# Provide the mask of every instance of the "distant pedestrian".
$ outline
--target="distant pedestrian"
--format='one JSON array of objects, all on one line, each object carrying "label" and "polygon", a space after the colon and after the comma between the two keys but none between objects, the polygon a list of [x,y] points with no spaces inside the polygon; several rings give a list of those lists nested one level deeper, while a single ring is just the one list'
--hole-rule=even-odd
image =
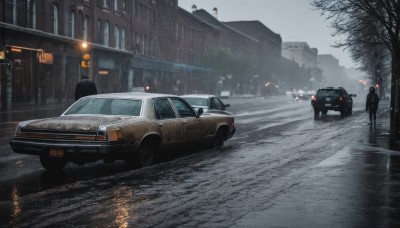
[{"label": "distant pedestrian", "polygon": [[376,123],[376,114],[378,107],[379,100],[380,100],[378,96],[375,92],[375,88],[370,86],[369,93],[367,96],[366,105],[366,109],[367,113],[369,110],[369,115],[370,125],[372,125],[372,119],[374,122],[375,125]]},{"label": "distant pedestrian", "polygon": [[82,75],[82,80],[76,84],[75,95],[75,101],[79,100],[80,98],[85,96],[97,94],[97,89],[96,84],[85,75]]}]

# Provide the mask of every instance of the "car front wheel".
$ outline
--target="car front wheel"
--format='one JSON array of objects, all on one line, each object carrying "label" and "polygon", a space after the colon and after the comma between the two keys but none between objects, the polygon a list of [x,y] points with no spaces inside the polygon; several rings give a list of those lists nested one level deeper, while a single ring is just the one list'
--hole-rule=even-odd
[{"label": "car front wheel", "polygon": [[217,148],[221,148],[223,146],[225,139],[225,135],[222,129],[218,129],[218,130],[215,136],[214,143],[215,147]]}]

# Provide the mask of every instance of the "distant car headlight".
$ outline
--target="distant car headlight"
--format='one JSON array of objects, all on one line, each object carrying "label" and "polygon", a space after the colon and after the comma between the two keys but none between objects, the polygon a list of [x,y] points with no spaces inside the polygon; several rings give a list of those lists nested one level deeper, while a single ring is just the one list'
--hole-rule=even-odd
[{"label": "distant car headlight", "polygon": [[107,129],[108,142],[109,141],[119,141],[123,140],[123,136],[122,132],[120,128],[114,128],[112,129]]}]

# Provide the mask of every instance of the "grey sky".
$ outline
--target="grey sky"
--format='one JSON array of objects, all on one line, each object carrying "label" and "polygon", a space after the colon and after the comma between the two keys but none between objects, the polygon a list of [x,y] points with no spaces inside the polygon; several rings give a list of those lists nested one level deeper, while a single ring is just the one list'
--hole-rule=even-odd
[{"label": "grey sky", "polygon": [[305,41],[312,47],[318,48],[318,54],[331,54],[338,59],[340,65],[348,67],[354,67],[355,65],[346,51],[331,47],[339,38],[330,36],[334,31],[329,26],[329,22],[325,18],[320,16],[320,12],[313,10],[309,0],[217,0],[179,0],[179,6],[184,9],[190,12],[193,4],[199,9],[204,9],[210,13],[214,7],[218,7],[218,20],[223,21],[256,20],[260,21],[273,31],[281,35],[283,41]]}]

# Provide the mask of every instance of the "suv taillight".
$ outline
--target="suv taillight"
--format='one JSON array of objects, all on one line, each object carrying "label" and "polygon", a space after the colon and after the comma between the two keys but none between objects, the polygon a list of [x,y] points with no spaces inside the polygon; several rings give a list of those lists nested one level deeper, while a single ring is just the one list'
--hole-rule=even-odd
[{"label": "suv taillight", "polygon": [[342,96],[340,96],[339,100],[342,101],[343,101]]},{"label": "suv taillight", "polygon": [[313,101],[316,101],[317,100],[316,96],[313,95],[312,98]]}]

